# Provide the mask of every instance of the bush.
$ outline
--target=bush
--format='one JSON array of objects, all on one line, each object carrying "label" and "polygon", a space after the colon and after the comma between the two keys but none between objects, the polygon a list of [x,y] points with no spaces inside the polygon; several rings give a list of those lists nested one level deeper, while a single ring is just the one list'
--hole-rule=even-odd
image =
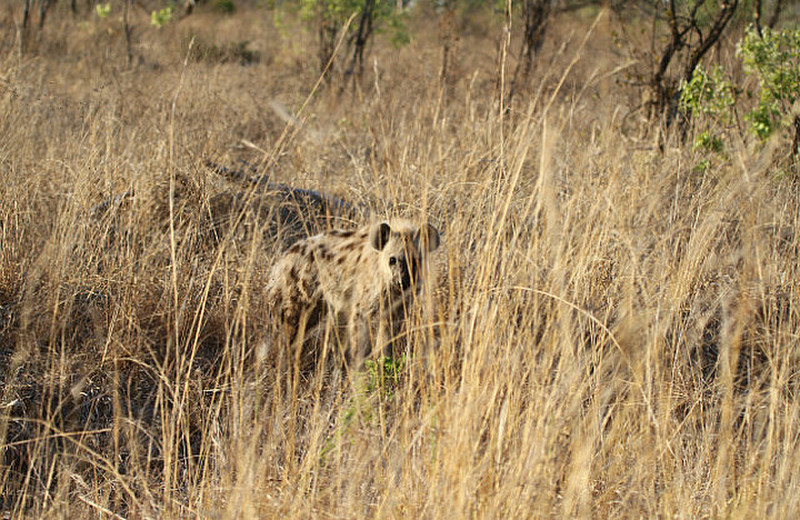
[{"label": "bush", "polygon": [[[749,130],[762,142],[779,131],[795,132],[792,139],[791,158],[796,159],[800,142],[800,115],[794,107],[800,97],[800,29],[775,31],[765,27],[761,35],[751,27],[738,45],[737,54],[741,57],[746,72],[758,78],[758,93],[752,96],[757,99],[756,104],[743,116]],[[726,78],[726,71],[720,66],[709,71],[699,65],[689,82],[682,82],[680,89],[680,109],[687,117],[704,115],[703,127],[694,142],[694,148],[701,148],[717,153],[723,153],[724,132],[736,123],[735,108],[742,89]]]},{"label": "bush", "polygon": [[760,92],[758,104],[746,117],[750,124],[751,130],[763,141],[777,130],[786,128],[791,124],[793,106],[800,96],[800,29],[775,31],[765,27],[761,36],[751,27],[739,45],[738,51],[748,72],[758,77]]}]

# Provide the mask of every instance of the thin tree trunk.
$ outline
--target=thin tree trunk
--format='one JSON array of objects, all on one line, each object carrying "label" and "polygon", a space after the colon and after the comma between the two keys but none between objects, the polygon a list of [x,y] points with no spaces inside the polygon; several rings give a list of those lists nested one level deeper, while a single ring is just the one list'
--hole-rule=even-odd
[{"label": "thin tree trunk", "polygon": [[[699,63],[706,54],[718,41],[737,9],[739,0],[721,0],[719,8],[707,34],[703,35],[698,25],[697,17],[699,9],[706,3],[701,0],[695,3],[687,16],[683,17],[678,16],[676,0],[669,0],[667,13],[671,36],[670,41],[662,53],[658,65],[651,78],[650,87],[652,95],[651,102],[651,117],[656,115],[665,117],[665,124],[668,128],[674,121],[677,111],[676,80],[668,81],[666,75],[670,64],[679,51],[688,48],[688,57],[683,69],[682,79],[689,81]],[[696,35],[699,41],[695,44],[689,41],[691,33]]]},{"label": "thin tree trunk", "polygon": [[527,84],[535,58],[543,44],[551,9],[551,0],[525,0],[522,9],[522,14],[525,24],[524,35],[521,45],[519,57],[512,80],[508,98],[509,106],[516,91],[522,84]]},{"label": "thin tree trunk", "polygon": [[774,29],[777,24],[780,15],[782,11],[785,4],[785,0],[776,0],[773,11],[770,18],[767,22],[767,26]]},{"label": "thin tree trunk", "polygon": [[40,0],[40,6],[39,10],[40,14],[39,23],[39,30],[42,30],[44,25],[48,9],[49,9],[51,0]]},{"label": "thin tree trunk", "polygon": [[23,13],[22,28],[25,29],[27,28],[30,14],[30,0],[24,0]]},{"label": "thin tree trunk", "polygon": [[753,24],[759,37],[759,38],[763,38],[762,30],[761,25],[761,20],[762,4],[761,0],[755,0],[754,10],[753,17]]},{"label": "thin tree trunk", "polygon": [[363,73],[363,57],[365,48],[372,31],[372,27],[374,0],[364,0],[364,5],[360,19],[358,29],[355,38],[354,51],[351,63],[346,73],[348,75],[353,74],[357,66],[358,68],[357,76],[360,77]]},{"label": "thin tree trunk", "polygon": [[131,0],[125,0],[123,10],[123,28],[125,36],[127,57],[127,66],[130,67],[132,63],[133,59],[132,50],[132,45],[131,38],[132,28],[129,22],[129,15]]},{"label": "thin tree trunk", "polygon": [[800,115],[795,115],[793,119],[793,123],[794,133],[793,140],[791,148],[791,161],[796,173],[800,171],[800,164],[798,163],[798,159],[800,152]]}]

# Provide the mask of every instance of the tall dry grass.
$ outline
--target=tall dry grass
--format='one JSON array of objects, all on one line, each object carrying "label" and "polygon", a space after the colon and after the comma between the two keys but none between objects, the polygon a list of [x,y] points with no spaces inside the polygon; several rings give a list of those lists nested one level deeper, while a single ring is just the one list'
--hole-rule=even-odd
[{"label": "tall dry grass", "polygon": [[[78,22],[58,16],[21,52],[13,30],[3,23],[0,90],[0,359],[2,368],[0,500],[4,518],[313,518],[726,517],[790,517],[800,509],[798,360],[798,197],[795,179],[776,176],[770,149],[736,143],[705,172],[689,146],[638,139],[647,123],[635,120],[635,92],[617,83],[626,58],[609,51],[611,20],[563,16],[554,27],[531,88],[503,118],[498,109],[496,64],[485,40],[465,33],[451,55],[449,82],[440,85],[441,51],[433,27],[402,49],[376,46],[371,67],[358,91],[341,96],[325,88],[308,97],[317,78],[312,36],[296,33],[281,39],[267,10],[247,10],[228,18],[201,12],[157,31],[136,17],[135,63],[128,68],[122,36],[113,21]],[[230,209],[245,231],[214,227],[217,198],[231,193],[257,199],[251,188],[226,181],[203,166],[209,157],[228,165],[245,158],[284,184],[336,194],[376,217],[392,212],[428,219],[443,232],[443,247],[432,259],[437,271],[407,327],[406,358],[397,373],[367,368],[297,374],[274,345],[262,287],[278,246],[251,211]],[[247,39],[256,61],[243,65],[240,44]],[[286,123],[287,111],[303,124]]]}]

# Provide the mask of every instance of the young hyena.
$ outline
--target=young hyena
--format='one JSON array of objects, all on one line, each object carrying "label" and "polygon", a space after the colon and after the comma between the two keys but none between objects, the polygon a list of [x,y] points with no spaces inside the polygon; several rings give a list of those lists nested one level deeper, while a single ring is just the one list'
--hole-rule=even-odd
[{"label": "young hyena", "polygon": [[335,230],[310,237],[292,245],[273,267],[267,289],[276,320],[282,327],[290,345],[300,342],[327,317],[333,318],[337,334],[343,332],[344,355],[349,360],[362,358],[370,354],[374,345],[384,345],[402,321],[409,305],[419,291],[425,255],[437,249],[440,242],[439,232],[430,225],[420,227],[402,219],[378,223],[355,230]]}]

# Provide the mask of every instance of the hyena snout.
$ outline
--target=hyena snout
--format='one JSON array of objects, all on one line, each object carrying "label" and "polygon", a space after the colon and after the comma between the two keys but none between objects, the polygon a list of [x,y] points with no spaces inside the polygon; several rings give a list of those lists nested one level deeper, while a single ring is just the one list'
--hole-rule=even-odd
[{"label": "hyena snout", "polygon": [[417,254],[408,255],[400,261],[398,262],[400,269],[398,280],[402,290],[405,291],[416,285],[420,282],[422,275],[422,260],[421,256]]},{"label": "hyena snout", "polygon": [[390,268],[395,268],[396,272],[394,278],[400,286],[400,288],[404,291],[408,289],[415,284],[419,276],[419,262],[412,258],[409,260],[408,258],[396,259],[393,257],[389,259]]}]

